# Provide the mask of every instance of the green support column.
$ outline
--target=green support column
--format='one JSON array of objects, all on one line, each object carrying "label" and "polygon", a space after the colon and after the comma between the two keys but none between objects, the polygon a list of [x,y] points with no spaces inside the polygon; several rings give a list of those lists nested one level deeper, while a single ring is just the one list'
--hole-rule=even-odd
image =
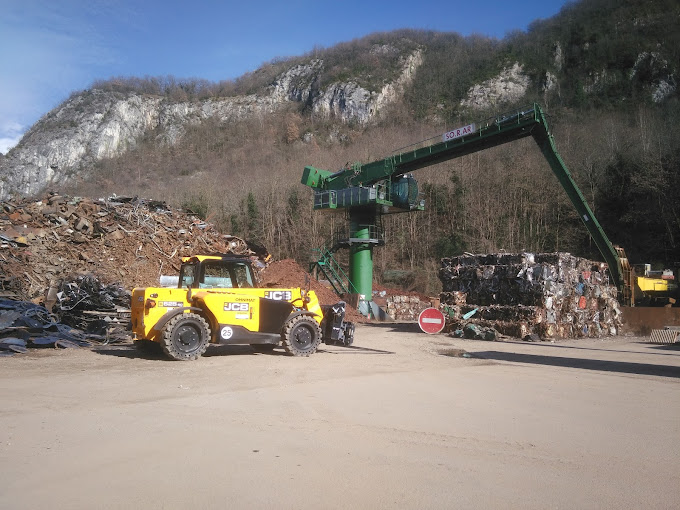
[{"label": "green support column", "polygon": [[[349,268],[350,270],[350,279],[359,294],[364,296],[364,299],[368,301],[372,300],[373,258],[373,244],[367,241],[370,239],[370,227],[375,225],[375,213],[370,213],[350,211],[350,237],[352,241],[350,248]],[[366,239],[367,243],[356,242],[355,239]]]}]

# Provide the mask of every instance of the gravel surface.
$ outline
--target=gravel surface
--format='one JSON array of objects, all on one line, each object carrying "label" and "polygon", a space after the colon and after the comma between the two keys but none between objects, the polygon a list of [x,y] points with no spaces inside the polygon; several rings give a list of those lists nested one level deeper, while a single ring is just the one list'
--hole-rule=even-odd
[{"label": "gravel surface", "polygon": [[206,356],[194,362],[171,362],[159,356],[141,355],[128,345],[81,349],[32,351],[26,355],[0,359],[0,467],[2,508],[118,509],[249,508],[317,509],[322,508],[574,508],[665,509],[679,506],[680,458],[677,451],[680,434],[680,349],[642,343],[637,337],[536,344],[472,341],[419,333],[413,324],[362,324],[357,327],[355,347],[324,346],[310,358],[295,358],[278,349],[272,354],[257,354],[248,346],[210,346]]}]

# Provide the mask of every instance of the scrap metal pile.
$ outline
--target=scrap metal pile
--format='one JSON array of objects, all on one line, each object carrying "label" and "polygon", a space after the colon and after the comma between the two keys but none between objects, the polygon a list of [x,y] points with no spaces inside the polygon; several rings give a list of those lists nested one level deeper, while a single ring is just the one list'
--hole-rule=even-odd
[{"label": "scrap metal pile", "polygon": [[0,281],[4,294],[13,293],[15,297],[32,300],[43,295],[51,287],[78,274],[92,274],[106,283],[119,282],[125,287],[156,285],[162,272],[178,272],[182,256],[200,253],[234,253],[255,256],[264,255],[257,246],[254,251],[242,238],[220,234],[213,225],[201,220],[195,215],[169,208],[164,202],[131,198],[114,197],[96,200],[50,194],[37,201],[25,200],[2,204],[4,212],[0,217]]},{"label": "scrap metal pile", "polygon": [[44,305],[65,324],[89,333],[111,336],[114,331],[117,337],[127,337],[125,330],[130,319],[130,291],[115,283],[106,285],[92,275],[79,275],[75,279],[62,281],[58,290],[54,293],[54,286],[50,288]]},{"label": "scrap metal pile", "polygon": [[447,329],[462,332],[466,323],[486,328],[492,328],[502,334],[522,338],[568,338],[616,335],[623,321],[617,300],[617,289],[609,284],[606,264],[575,257],[567,253],[523,254],[466,255],[442,259],[439,277],[443,285],[441,308],[447,318]]},{"label": "scrap metal pile", "polygon": [[[42,325],[54,329],[57,323],[66,328],[76,328],[95,336],[111,336],[112,329],[121,329],[127,318],[126,311],[129,306],[129,288],[157,285],[162,273],[178,273],[182,257],[198,253],[233,253],[250,256],[260,268],[268,258],[266,250],[237,237],[219,233],[213,225],[201,220],[194,214],[171,209],[163,202],[133,198],[113,197],[95,200],[51,193],[38,200],[25,199],[2,203],[0,214],[0,297],[35,305],[43,305],[46,314],[52,314]],[[21,327],[7,321],[17,312],[22,316],[37,313],[30,307],[5,315],[6,328]],[[33,335],[39,328],[36,323],[29,321]],[[13,333],[0,329],[0,339]]]},{"label": "scrap metal pile", "polygon": [[63,348],[88,347],[94,344],[105,344],[120,340],[120,337],[113,337],[106,334],[102,335],[84,332],[57,321],[53,315],[44,307],[30,302],[0,299],[0,357],[26,352],[28,347],[59,347]]}]

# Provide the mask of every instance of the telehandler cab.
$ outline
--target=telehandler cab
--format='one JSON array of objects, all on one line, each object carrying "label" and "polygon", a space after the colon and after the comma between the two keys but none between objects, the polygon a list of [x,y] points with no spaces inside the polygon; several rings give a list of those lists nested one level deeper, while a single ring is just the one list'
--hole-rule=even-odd
[{"label": "telehandler cab", "polygon": [[281,343],[287,352],[297,356],[308,356],[316,351],[320,343],[349,345],[353,343],[354,324],[345,320],[345,303],[341,301],[333,305],[321,307],[314,291],[297,288],[257,288],[249,258],[230,255],[198,255],[183,258],[177,288],[135,288],[132,293],[131,322],[135,343],[141,347],[151,342],[159,344],[166,355],[176,360],[195,360],[205,352],[209,343],[222,344],[250,344],[257,351],[268,352]]}]

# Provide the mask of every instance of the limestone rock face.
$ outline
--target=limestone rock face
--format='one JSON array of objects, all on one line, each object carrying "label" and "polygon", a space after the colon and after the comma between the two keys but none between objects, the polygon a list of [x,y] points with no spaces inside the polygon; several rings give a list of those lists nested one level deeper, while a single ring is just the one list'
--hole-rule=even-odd
[{"label": "limestone rock face", "polygon": [[[400,74],[395,81],[384,85],[379,92],[369,91],[361,87],[356,82],[338,82],[331,85],[327,89],[314,99],[313,104],[314,112],[327,116],[334,116],[345,122],[354,121],[364,124],[370,121],[385,106],[398,100],[402,95],[405,87],[412,79],[418,67],[422,64],[423,58],[421,51],[415,51],[403,60]],[[389,47],[382,46],[377,51],[389,51]]]},{"label": "limestone rock face", "polygon": [[564,57],[561,45],[559,41],[556,41],[554,48],[553,58],[554,60],[553,64],[556,71],[561,71],[564,64]]},{"label": "limestone rock face", "polygon": [[655,103],[659,103],[674,93],[677,88],[677,83],[673,72],[667,60],[663,58],[658,52],[641,52],[638,56],[634,65],[629,74],[631,80],[635,78],[639,75],[645,76],[647,83],[650,90],[651,98]]},{"label": "limestone rock face", "polygon": [[317,92],[316,84],[319,76],[323,70],[323,60],[316,59],[305,65],[298,65],[293,67],[279,76],[275,81],[272,87],[270,97],[273,102],[294,101],[305,103],[309,103]]},{"label": "limestone rock face", "polygon": [[173,145],[181,139],[187,127],[213,118],[222,123],[235,122],[256,115],[266,115],[293,101],[311,106],[313,112],[345,122],[369,123],[387,105],[400,99],[405,86],[412,78],[423,58],[419,50],[404,57],[401,73],[394,82],[385,84],[380,91],[368,91],[352,81],[332,83],[323,90],[319,90],[319,78],[324,68],[324,61],[317,59],[292,67],[277,77],[264,94],[217,98],[195,101],[176,102],[164,97],[134,93],[125,94],[94,89],[74,96],[41,118],[27,133],[16,147],[0,160],[0,200],[13,194],[26,195],[36,194],[48,187],[65,183],[76,174],[83,175],[89,165],[97,161],[118,156],[134,148],[141,137],[151,133],[160,144]]},{"label": "limestone rock face", "polygon": [[545,94],[557,88],[558,84],[558,80],[556,76],[549,71],[547,71],[542,85],[542,90]]},{"label": "limestone rock face", "polygon": [[73,97],[41,118],[27,133],[19,144],[0,162],[0,198],[5,198],[11,194],[34,194],[50,185],[63,183],[68,180],[73,169],[79,168],[92,161],[115,156],[134,147],[139,137],[158,124],[160,98],[133,94],[123,97],[110,93],[93,91]]},{"label": "limestone rock face", "polygon": [[523,66],[516,62],[512,67],[503,69],[499,75],[480,84],[474,86],[469,89],[467,96],[460,102],[461,106],[477,110],[481,110],[499,106],[517,101],[524,97],[530,84],[530,78],[523,73]]}]

